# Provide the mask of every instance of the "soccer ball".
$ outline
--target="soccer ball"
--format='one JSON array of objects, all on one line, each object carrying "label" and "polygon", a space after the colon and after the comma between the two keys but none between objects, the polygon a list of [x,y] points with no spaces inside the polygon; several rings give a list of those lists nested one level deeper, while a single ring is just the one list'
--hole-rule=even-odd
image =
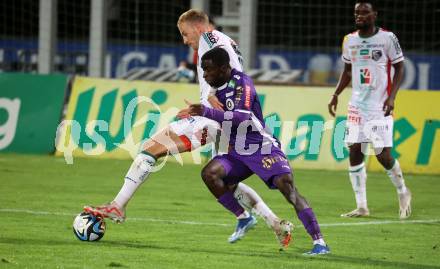
[{"label": "soccer ball", "polygon": [[83,212],[75,217],[73,224],[73,231],[75,235],[79,240],[84,241],[97,241],[101,239],[104,235],[106,226],[103,217],[97,216],[84,212]]}]

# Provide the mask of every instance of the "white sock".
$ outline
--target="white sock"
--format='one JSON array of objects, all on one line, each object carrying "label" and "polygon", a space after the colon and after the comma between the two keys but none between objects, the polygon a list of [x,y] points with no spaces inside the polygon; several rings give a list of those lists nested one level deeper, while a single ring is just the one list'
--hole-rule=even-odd
[{"label": "white sock", "polygon": [[354,166],[350,166],[349,171],[349,175],[353,190],[355,194],[356,204],[357,204],[357,208],[363,208],[367,209],[366,185],[367,176],[365,166],[366,165],[362,162],[361,164]]},{"label": "white sock", "polygon": [[143,153],[139,153],[136,157],[129,169],[125,177],[123,186],[113,201],[123,209],[132,197],[137,189],[138,189],[148,176],[150,172],[156,161],[154,157]]},{"label": "white sock", "polygon": [[249,212],[245,210],[243,213],[238,216],[237,217],[238,221],[240,219],[245,219],[250,217],[250,213]]},{"label": "white sock", "polygon": [[401,168],[400,169],[400,165],[397,159],[395,159],[395,162],[393,166],[390,170],[386,170],[386,172],[394,185],[395,186],[398,193],[398,194],[405,193],[407,190],[404,180]]},{"label": "white sock", "polygon": [[313,241],[314,246],[315,245],[318,244],[324,246],[326,246],[326,244],[323,238],[319,238],[319,239]]},{"label": "white sock", "polygon": [[250,187],[243,183],[239,183],[234,193],[234,197],[236,198],[240,205],[244,207],[248,211],[253,211],[264,219],[268,226],[273,227],[275,226],[275,223],[279,222],[279,218],[275,215],[258,194]]}]

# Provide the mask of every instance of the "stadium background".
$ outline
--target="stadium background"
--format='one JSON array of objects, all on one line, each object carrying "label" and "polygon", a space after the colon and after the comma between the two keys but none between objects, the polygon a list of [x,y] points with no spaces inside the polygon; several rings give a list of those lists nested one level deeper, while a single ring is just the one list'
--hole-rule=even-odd
[{"label": "stadium background", "polygon": [[[0,151],[50,153],[55,151],[55,137],[58,125],[62,119],[75,119],[75,111],[87,113],[82,124],[81,136],[92,136],[93,125],[85,132],[86,124],[94,120],[107,120],[109,131],[95,131],[107,138],[105,147],[94,144],[93,156],[129,158],[129,152],[116,148],[115,143],[124,142],[121,121],[124,111],[120,101],[131,96],[151,96],[159,89],[164,98],[160,100],[160,108],[182,107],[183,96],[197,101],[197,85],[180,80],[177,75],[177,68],[181,60],[192,61],[192,51],[182,44],[176,23],[179,14],[192,7],[204,9],[224,32],[238,40],[245,59],[245,68],[258,84],[267,84],[258,88],[265,101],[263,114],[295,123],[291,129],[282,127],[275,131],[284,144],[286,151],[294,151],[289,155],[298,168],[345,169],[347,165],[347,150],[343,149],[341,128],[336,128],[338,123],[344,119],[345,105],[349,94],[347,90],[339,107],[339,115],[335,122],[325,123],[333,126],[326,132],[323,124],[331,119],[326,110],[326,104],[339,75],[342,63],[339,59],[341,42],[344,35],[353,30],[353,1],[244,1],[231,0],[217,1],[153,1],[139,0],[117,1],[18,0],[14,1],[1,1],[0,48],[0,93],[4,104],[0,112],[3,134]],[[405,170],[411,172],[440,173],[440,142],[435,137],[440,124],[440,112],[436,104],[439,99],[440,81],[440,38],[438,29],[440,3],[436,1],[380,1],[376,4],[379,11],[378,25],[395,31],[406,55],[404,81],[397,100],[394,156],[399,158]],[[156,130],[170,121],[144,123],[145,130],[136,131],[132,126],[132,133],[141,132],[135,139],[148,138],[152,129]],[[90,102],[77,104],[79,93],[93,88]],[[84,156],[83,143],[82,137],[74,154]],[[372,170],[382,170],[373,159],[369,165]],[[68,134],[60,128],[62,141],[70,140]],[[319,132],[318,146],[309,141]],[[105,105],[108,110],[98,114],[97,109]],[[105,78],[109,80],[86,79],[85,76]],[[47,127],[37,121],[46,117]],[[134,95],[125,95],[130,89],[135,89]],[[123,82],[109,79],[125,79]],[[301,125],[305,119],[307,126]]]},{"label": "stadium background", "polygon": [[[305,0],[178,1],[140,0],[0,0],[0,268],[249,268],[371,268],[440,269],[440,201],[438,197],[440,177],[440,141],[437,136],[440,125],[440,61],[439,0],[376,1],[379,11],[378,24],[397,33],[406,57],[404,82],[396,103],[393,153],[402,165],[406,183],[413,195],[413,212],[409,220],[399,220],[395,190],[381,167],[371,158],[368,163],[368,199],[371,216],[367,218],[345,219],[340,214],[351,210],[355,203],[347,172],[347,151],[342,143],[344,122],[349,89],[341,96],[337,118],[331,119],[327,111],[327,103],[333,91],[341,65],[339,58],[342,37],[353,30],[353,1]],[[245,54],[246,71],[255,79],[268,125],[275,119],[282,121],[282,126],[273,128],[294,167],[295,183],[311,203],[332,251],[331,255],[315,259],[300,255],[310,249],[310,239],[292,210],[277,191],[271,191],[255,176],[246,180],[281,218],[290,220],[295,224],[294,241],[286,252],[279,253],[273,234],[262,221],[238,244],[227,244],[226,239],[235,228],[235,220],[213,198],[200,179],[200,170],[206,159],[208,148],[194,154],[183,155],[184,167],[172,161],[149,179],[130,202],[127,221],[123,226],[108,222],[105,237],[98,244],[77,241],[72,233],[72,220],[86,204],[100,204],[110,200],[119,188],[142,138],[146,138],[173,119],[176,110],[184,105],[183,98],[198,101],[198,85],[179,79],[177,67],[181,60],[192,60],[192,52],[182,44],[176,25],[179,14],[192,6],[206,10],[222,29],[240,42],[241,51]],[[133,112],[133,122],[125,129],[124,112],[133,98],[140,96],[153,99],[157,107],[142,103]],[[65,119],[73,121],[59,125]]]}]

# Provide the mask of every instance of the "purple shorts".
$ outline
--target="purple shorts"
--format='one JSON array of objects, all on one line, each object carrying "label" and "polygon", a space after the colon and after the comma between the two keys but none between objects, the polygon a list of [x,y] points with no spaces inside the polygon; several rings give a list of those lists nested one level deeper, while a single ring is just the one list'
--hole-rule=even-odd
[{"label": "purple shorts", "polygon": [[270,189],[276,189],[276,187],[273,183],[273,179],[282,174],[290,174],[291,170],[290,166],[284,153],[277,147],[273,146],[270,154],[263,155],[258,151],[257,153],[250,155],[240,155],[234,151],[229,152],[228,154],[216,156],[213,160],[220,162],[224,168],[227,176],[223,179],[226,184],[235,184],[244,180],[254,174],[258,175],[266,184]]}]

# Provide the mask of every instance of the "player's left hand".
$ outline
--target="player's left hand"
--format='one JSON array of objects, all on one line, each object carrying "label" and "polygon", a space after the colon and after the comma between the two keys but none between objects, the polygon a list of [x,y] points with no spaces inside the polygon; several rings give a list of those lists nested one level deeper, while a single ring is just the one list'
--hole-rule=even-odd
[{"label": "player's left hand", "polygon": [[384,115],[387,116],[391,115],[394,108],[394,98],[392,98],[388,97],[384,103],[383,107]]},{"label": "player's left hand", "polygon": [[223,106],[223,105],[218,99],[215,95],[211,95],[208,97],[208,101],[212,106],[213,108],[221,111],[224,111]]}]

